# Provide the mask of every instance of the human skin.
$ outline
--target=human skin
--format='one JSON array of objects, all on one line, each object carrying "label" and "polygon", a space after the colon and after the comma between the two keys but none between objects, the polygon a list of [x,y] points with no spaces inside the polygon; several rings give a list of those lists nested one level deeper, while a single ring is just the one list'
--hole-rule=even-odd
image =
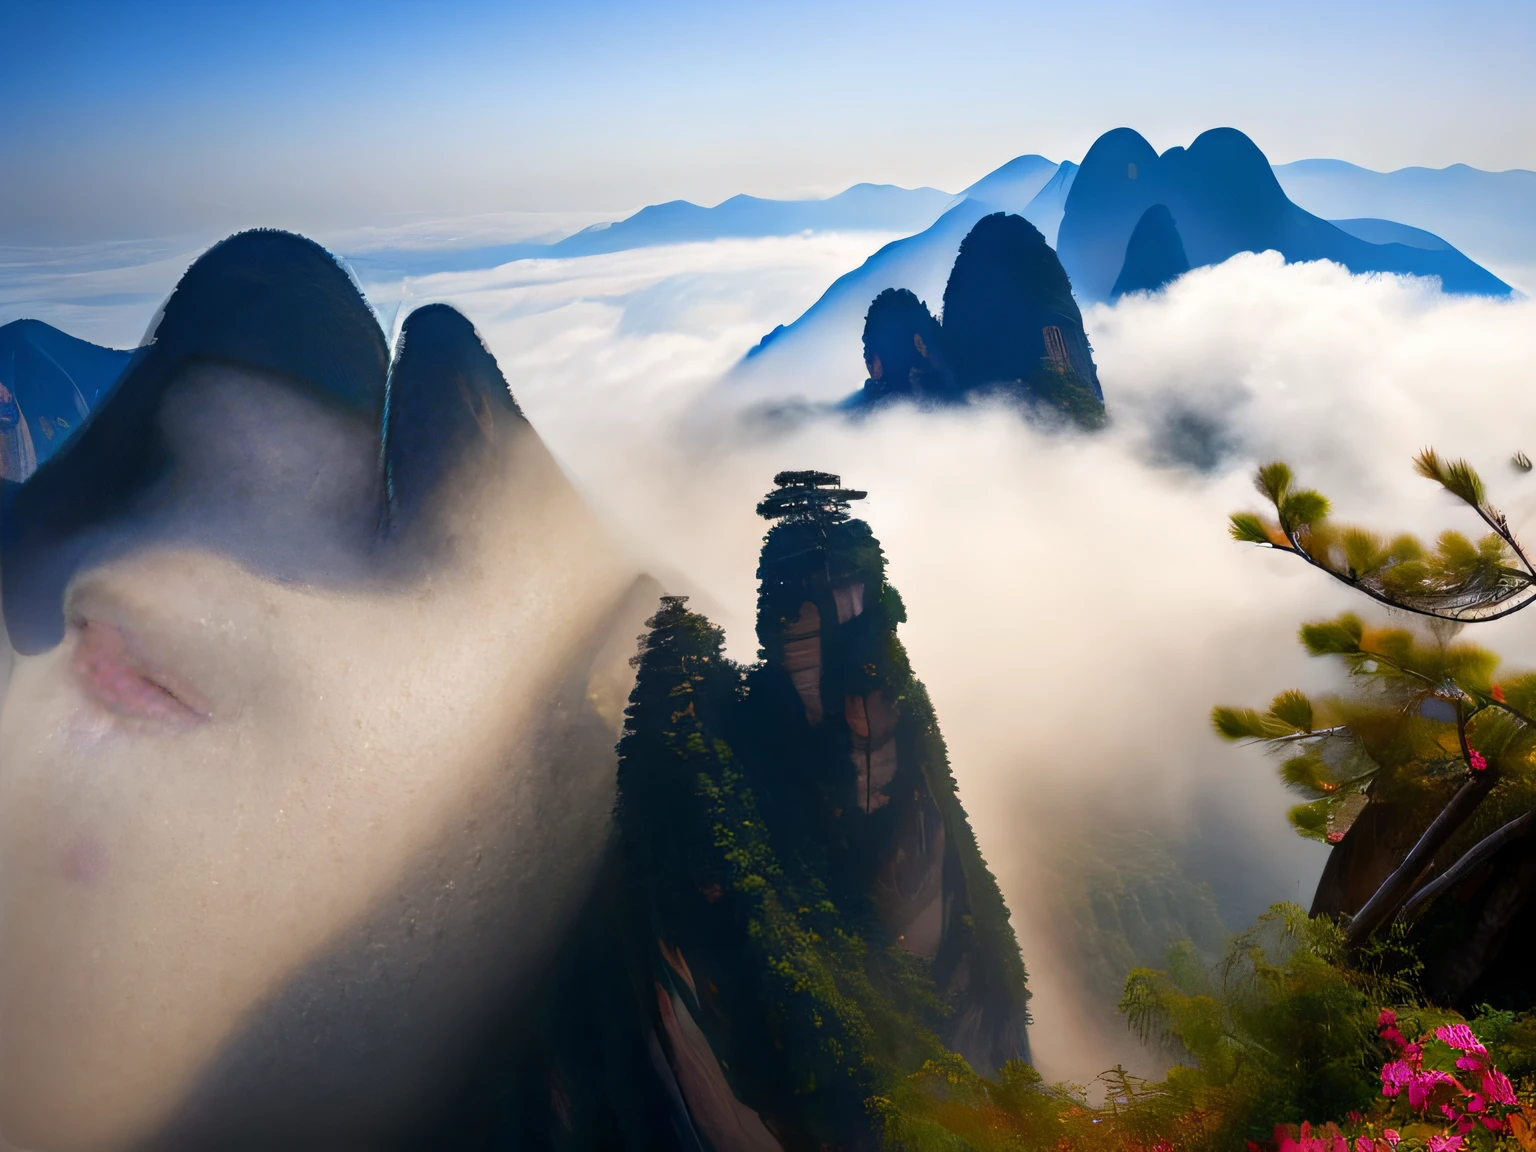
[{"label": "human skin", "polygon": [[[66,585],[62,642],[14,661],[0,713],[0,1124],[10,1145],[45,1150],[248,1144],[294,1146],[364,1147],[414,1118],[483,1024],[484,1008],[526,995],[589,884],[606,840],[613,790],[612,736],[586,707],[612,631],[636,631],[621,606],[634,578],[526,421],[486,426],[490,447],[451,471],[434,497],[432,546],[379,541],[379,429],[272,372],[195,361],[168,385],[158,419],[175,466],[124,513],[91,528],[91,548]],[[286,1090],[305,1067],[299,1052],[330,1079],[307,1096]]]}]

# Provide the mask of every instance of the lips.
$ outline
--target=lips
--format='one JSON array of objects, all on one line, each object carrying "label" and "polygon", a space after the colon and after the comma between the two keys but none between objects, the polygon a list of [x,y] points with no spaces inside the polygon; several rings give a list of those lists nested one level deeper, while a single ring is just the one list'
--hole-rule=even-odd
[{"label": "lips", "polygon": [[167,686],[165,675],[157,672],[136,652],[128,634],[116,626],[96,620],[84,620],[77,625],[78,634],[73,660],[75,674],[85,692],[110,713],[179,726],[200,723],[208,718],[207,709],[200,706],[189,689]]}]

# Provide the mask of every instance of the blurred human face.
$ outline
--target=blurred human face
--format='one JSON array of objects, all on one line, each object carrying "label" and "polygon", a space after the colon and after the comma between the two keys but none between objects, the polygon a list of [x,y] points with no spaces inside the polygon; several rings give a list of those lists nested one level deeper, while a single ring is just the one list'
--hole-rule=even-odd
[{"label": "blurred human face", "polygon": [[[610,629],[633,635],[632,620],[613,621],[631,577],[528,425],[497,428],[492,452],[451,473],[437,502],[430,554],[379,545],[379,431],[276,375],[203,362],[187,369],[168,387],[158,418],[175,463],[128,511],[93,531],[64,593],[65,639],[45,652],[16,656],[0,713],[0,1125],[11,1144],[36,1149],[90,1149],[220,1138],[221,1119],[358,1143],[405,1121],[476,1027],[481,1006],[526,990],[588,882],[604,843],[612,797],[612,736],[589,707]],[[286,1065],[318,1047],[330,1079],[315,1100],[285,1099]],[[274,1120],[252,1101],[280,1098],[293,1112]]]}]

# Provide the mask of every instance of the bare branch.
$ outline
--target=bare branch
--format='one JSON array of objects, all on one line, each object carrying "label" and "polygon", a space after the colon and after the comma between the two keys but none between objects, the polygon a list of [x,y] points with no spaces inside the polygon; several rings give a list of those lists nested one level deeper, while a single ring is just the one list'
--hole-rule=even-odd
[{"label": "bare branch", "polygon": [[1510,821],[1472,847],[1439,877],[1414,892],[1404,903],[1398,914],[1398,919],[1408,919],[1448,890],[1452,888],[1505,845],[1526,835],[1536,828],[1536,811],[1531,811]]}]

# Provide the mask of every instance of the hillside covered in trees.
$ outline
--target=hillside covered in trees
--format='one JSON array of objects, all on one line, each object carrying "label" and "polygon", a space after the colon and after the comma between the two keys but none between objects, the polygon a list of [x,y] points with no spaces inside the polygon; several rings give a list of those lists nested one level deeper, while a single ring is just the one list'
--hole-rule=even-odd
[{"label": "hillside covered in trees", "polygon": [[781,473],[757,511],[772,522],[759,565],[758,663],[744,668],[723,656],[723,632],[677,597],[665,597],[643,642],[620,755],[618,812],[628,906],[644,924],[661,1036],[694,1123],[716,1148],[875,1147],[880,1129],[871,1104],[927,1062],[956,1055],[988,1074],[1028,1056],[1026,974],[1003,901],[960,804],[933,709],[896,633],[906,609],[885,576],[885,556],[867,524],[848,515],[849,503],[864,496],[822,472]]}]

